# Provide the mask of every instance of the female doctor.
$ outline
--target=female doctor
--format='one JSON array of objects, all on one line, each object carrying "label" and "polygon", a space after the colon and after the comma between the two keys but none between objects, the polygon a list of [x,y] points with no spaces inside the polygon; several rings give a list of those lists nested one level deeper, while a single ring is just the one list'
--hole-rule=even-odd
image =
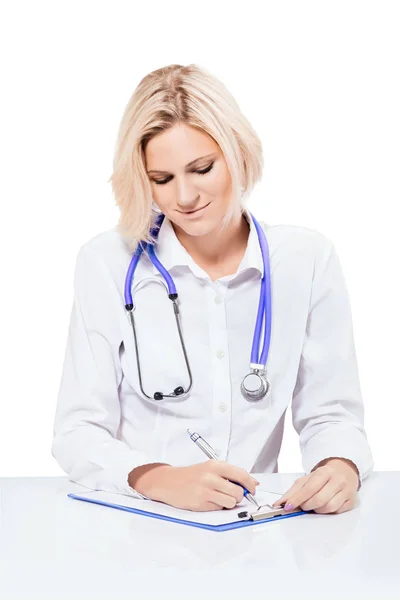
[{"label": "female doctor", "polygon": [[[52,453],[71,480],[86,487],[153,499],[184,509],[200,511],[232,507],[243,498],[243,486],[255,495],[258,482],[250,473],[277,472],[286,409],[291,405],[293,426],[298,432],[305,474],[275,503],[320,513],[339,513],[354,508],[359,487],[372,468],[372,458],[363,425],[363,404],[360,391],[349,302],[342,271],[333,244],[320,232],[299,226],[260,224],[246,206],[246,198],[262,174],[262,150],[259,138],[226,88],[211,74],[195,65],[173,65],[149,73],[139,84],[126,107],[119,130],[111,180],[120,214],[118,226],[95,236],[80,248],[75,265],[74,298],[55,420]],[[219,460],[208,459],[188,436],[188,428],[197,432],[214,448]]]}]

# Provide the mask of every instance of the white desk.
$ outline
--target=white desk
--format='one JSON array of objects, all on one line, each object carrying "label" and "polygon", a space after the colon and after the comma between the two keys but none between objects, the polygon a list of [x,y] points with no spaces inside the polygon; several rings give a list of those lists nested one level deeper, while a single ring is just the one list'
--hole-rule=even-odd
[{"label": "white desk", "polygon": [[[372,473],[362,486],[357,508],[340,515],[307,515],[220,533],[170,523],[70,499],[65,494],[87,490],[62,478],[0,478],[0,600],[65,600],[184,599],[195,600],[318,599],[400,600],[400,472]],[[283,474],[260,475],[261,487],[280,492],[287,488],[296,476]]]}]

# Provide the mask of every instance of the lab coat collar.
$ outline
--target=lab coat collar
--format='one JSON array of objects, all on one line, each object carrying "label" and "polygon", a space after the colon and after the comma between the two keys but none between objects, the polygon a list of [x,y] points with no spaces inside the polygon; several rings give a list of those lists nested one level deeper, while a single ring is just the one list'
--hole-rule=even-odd
[{"label": "lab coat collar", "polygon": [[[194,275],[200,278],[207,277],[205,271],[195,262],[191,256],[178,240],[171,222],[166,216],[161,226],[158,236],[158,242],[155,246],[156,254],[162,265],[170,272],[176,267],[186,267],[192,271]],[[264,271],[264,267],[257,232],[248,210],[244,209],[243,214],[250,226],[249,236],[246,250],[235,276],[242,272],[253,268],[260,272],[262,278]],[[158,273],[157,268],[152,264],[154,274]]]}]

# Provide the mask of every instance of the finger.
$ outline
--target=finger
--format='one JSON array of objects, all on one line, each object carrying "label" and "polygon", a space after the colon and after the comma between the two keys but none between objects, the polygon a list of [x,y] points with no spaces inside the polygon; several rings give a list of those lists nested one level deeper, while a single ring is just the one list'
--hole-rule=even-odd
[{"label": "finger", "polygon": [[213,502],[206,502],[203,506],[203,508],[199,509],[196,508],[196,510],[207,511],[214,511],[221,510],[222,508],[220,505]]},{"label": "finger", "polygon": [[235,497],[238,504],[243,498],[244,492],[243,487],[229,481],[222,477],[218,477],[218,478],[215,484],[215,489],[227,495]]},{"label": "finger", "polygon": [[356,496],[354,499],[350,499],[346,500],[340,508],[336,510],[336,513],[339,514],[353,509],[356,505]]},{"label": "finger", "polygon": [[237,503],[235,497],[223,493],[216,490],[214,490],[209,493],[207,501],[215,503],[221,507],[230,509],[235,507]]},{"label": "finger", "polygon": [[[335,479],[331,479],[316,493],[308,499],[300,503],[301,508],[306,511],[315,510],[319,508],[323,507],[333,499],[339,491],[343,490],[343,486]],[[343,502],[347,496],[346,494]]]},{"label": "finger", "polygon": [[331,473],[327,470],[321,469],[309,474],[308,478],[304,485],[298,490],[292,494],[288,495],[285,506],[290,510],[293,508],[297,508],[311,498],[324,487],[331,477]]},{"label": "finger", "polygon": [[253,494],[255,493],[257,480],[250,475],[246,470],[241,468],[219,460],[216,464],[216,469],[218,474],[234,483],[246,488],[249,492]]},{"label": "finger", "polygon": [[244,492],[243,487],[234,483],[233,483],[221,476],[216,473],[210,472],[206,472],[203,477],[203,482],[206,487],[211,491],[216,490],[224,494],[235,497],[238,503],[242,500]]},{"label": "finger", "polygon": [[[343,490],[341,490],[334,495],[324,504],[314,509],[316,513],[321,514],[325,514],[334,513],[339,510],[348,499],[348,494]],[[303,510],[308,510],[307,508]]]},{"label": "finger", "polygon": [[291,487],[285,493],[280,499],[273,503],[273,506],[279,506],[282,504],[286,503],[287,499],[300,489],[305,483],[309,477],[309,475],[306,475],[301,477],[297,479]]},{"label": "finger", "polygon": [[259,484],[259,481],[248,473],[245,469],[236,466],[219,460],[216,464],[218,474],[225,478],[230,480],[249,489],[249,486],[255,490],[255,486]]}]

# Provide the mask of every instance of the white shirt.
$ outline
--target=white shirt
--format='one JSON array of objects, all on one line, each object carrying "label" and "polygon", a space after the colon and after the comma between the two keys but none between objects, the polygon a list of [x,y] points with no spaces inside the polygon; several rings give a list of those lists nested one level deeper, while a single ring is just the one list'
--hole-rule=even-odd
[{"label": "white shirt", "polygon": [[[125,306],[124,283],[131,256],[116,228],[98,234],[80,248],[75,265],[74,299],[55,419],[52,453],[71,480],[93,489],[137,495],[126,480],[132,468],[148,463],[161,462],[180,467],[201,462],[208,459],[189,438],[187,428],[198,431],[217,451],[220,458],[254,473],[278,472],[277,461],[282,441],[285,412],[291,403],[294,426],[299,435],[304,470],[307,474],[322,458],[347,457],[357,466],[361,481],[372,470],[373,462],[363,425],[363,409],[353,337],[351,311],[343,274],[332,242],[319,232],[298,226],[261,224],[268,239],[271,273],[272,311],[271,343],[267,364],[267,376],[271,386],[270,396],[258,402],[248,402],[239,391],[242,379],[248,373],[263,267],[262,257],[255,228],[251,220],[247,249],[236,273],[212,282],[207,273],[197,265],[178,240],[170,221],[166,217],[160,230],[156,255],[173,278],[177,289],[182,331],[193,375],[193,390],[183,399],[148,400],[140,393],[133,333]],[[144,391],[151,396],[157,391],[170,393],[178,386],[188,387],[188,377],[171,301],[164,286],[148,281],[140,285],[134,300],[136,305],[135,318]],[[134,284],[147,277],[162,278],[147,256],[143,254],[135,273]]]}]

